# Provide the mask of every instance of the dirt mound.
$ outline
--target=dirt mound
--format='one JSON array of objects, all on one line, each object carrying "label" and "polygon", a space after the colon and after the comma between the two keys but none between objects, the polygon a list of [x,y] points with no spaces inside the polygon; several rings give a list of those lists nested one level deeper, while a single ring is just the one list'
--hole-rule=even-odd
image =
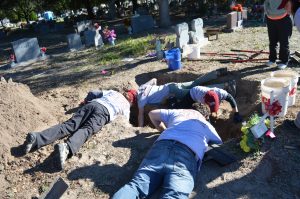
[{"label": "dirt mound", "polygon": [[7,81],[3,78],[1,78],[0,87],[0,113],[1,111],[0,120],[0,155],[4,156],[9,150],[11,146],[15,146],[21,144],[29,131],[35,131],[40,130],[50,125],[57,123],[57,119],[53,113],[53,107],[46,102],[39,99],[34,96],[26,85],[18,83],[15,83],[10,80]]}]

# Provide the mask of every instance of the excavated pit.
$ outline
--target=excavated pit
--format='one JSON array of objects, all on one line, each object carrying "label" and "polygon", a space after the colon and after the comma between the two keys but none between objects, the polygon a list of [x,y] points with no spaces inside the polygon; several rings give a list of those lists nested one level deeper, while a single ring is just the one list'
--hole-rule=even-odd
[{"label": "excavated pit", "polygon": [[[237,86],[237,90],[236,94],[235,99],[237,103],[240,114],[243,118],[245,120],[251,115],[256,112],[260,112],[260,82],[240,79],[238,80],[236,79]],[[210,118],[211,123],[216,129],[219,134],[224,141],[233,138],[239,138],[241,135],[241,123],[236,124],[233,120],[233,114],[232,109],[229,103],[225,101],[223,101],[220,106],[219,114],[217,119],[213,118]],[[193,80],[198,77],[194,74],[184,73],[177,73],[169,74],[167,73],[159,76],[149,75],[149,79],[153,78],[157,78],[158,85],[159,85],[171,82],[184,82]],[[167,108],[163,105],[158,107],[148,106],[145,107],[145,124],[153,127],[149,119],[148,115],[149,111],[159,108]],[[217,83],[225,82],[229,80],[234,79],[234,77],[229,75],[221,78],[215,81],[209,82],[206,85]],[[132,122],[135,126],[137,123],[137,110],[132,110]]]}]

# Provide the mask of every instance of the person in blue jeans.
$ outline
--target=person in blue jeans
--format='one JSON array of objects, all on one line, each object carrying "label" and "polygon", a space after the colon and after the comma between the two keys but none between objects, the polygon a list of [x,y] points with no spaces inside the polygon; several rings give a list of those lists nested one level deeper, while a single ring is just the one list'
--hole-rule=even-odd
[{"label": "person in blue jeans", "polygon": [[[146,198],[152,195],[160,186],[162,189],[161,198],[177,198],[181,199],[188,198],[194,187],[194,183],[209,142],[220,144],[222,141],[215,129],[207,120],[209,114],[209,108],[205,105],[197,104],[196,110],[190,109],[159,109],[149,112],[149,116],[152,122],[157,129],[162,132],[144,159],[131,180],[114,194],[113,199],[127,199]],[[199,111],[203,113],[202,115]]]}]

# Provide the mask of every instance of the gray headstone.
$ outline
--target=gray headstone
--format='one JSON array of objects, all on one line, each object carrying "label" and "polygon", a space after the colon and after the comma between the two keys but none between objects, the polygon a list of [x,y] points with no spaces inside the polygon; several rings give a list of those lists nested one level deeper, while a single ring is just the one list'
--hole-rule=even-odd
[{"label": "gray headstone", "polygon": [[243,20],[242,19],[242,12],[237,12],[237,21]]},{"label": "gray headstone", "polygon": [[87,29],[91,29],[92,25],[92,21],[90,20],[86,20],[78,22],[77,23],[76,25],[77,29],[77,33],[80,33],[86,30]]},{"label": "gray headstone", "polygon": [[40,49],[37,38],[25,38],[12,42],[13,49],[16,59],[17,63],[23,62],[38,58],[41,55],[40,50]]},{"label": "gray headstone", "polygon": [[67,40],[69,48],[71,51],[74,50],[78,50],[82,48],[83,48],[83,47],[80,36],[79,34],[71,34],[67,35]]},{"label": "gray headstone", "polygon": [[177,36],[176,41],[176,45],[178,48],[182,48],[183,46],[188,44],[189,42],[189,37],[188,24],[184,22],[185,23],[178,24],[176,25],[175,30]]},{"label": "gray headstone", "polygon": [[247,20],[248,18],[248,10],[243,8],[242,14],[242,18],[243,20]]},{"label": "gray headstone", "polygon": [[228,14],[227,17],[227,27],[228,29],[232,29],[236,28],[237,24],[237,12],[232,12]]},{"label": "gray headstone", "polygon": [[154,27],[154,21],[152,16],[150,15],[142,15],[140,16],[135,16],[131,17],[131,22],[132,32],[135,33],[141,32],[146,30],[151,29]]},{"label": "gray headstone", "polygon": [[84,32],[85,44],[87,46],[101,46],[103,43],[101,35],[94,30],[87,30]]}]

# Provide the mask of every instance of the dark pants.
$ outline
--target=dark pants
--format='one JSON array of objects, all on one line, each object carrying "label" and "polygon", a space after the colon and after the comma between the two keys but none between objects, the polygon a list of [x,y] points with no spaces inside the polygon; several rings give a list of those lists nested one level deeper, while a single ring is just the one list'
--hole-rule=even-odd
[{"label": "dark pants", "polygon": [[192,108],[192,106],[195,102],[192,98],[190,94],[190,92],[188,92],[183,98],[178,100],[177,98],[177,102],[173,103],[172,104],[169,108],[176,109],[188,109]]},{"label": "dark pants", "polygon": [[289,53],[290,55],[289,46],[289,38],[291,37],[292,33],[292,28],[293,26],[291,18],[287,16],[282,19],[278,20],[272,20],[267,17],[267,22],[269,41],[269,49],[270,53],[269,58],[270,61],[275,62],[277,58],[277,54],[276,50],[279,41],[280,47],[279,54],[279,58],[283,63],[287,64],[289,60]]},{"label": "dark pants", "polygon": [[43,146],[51,143],[66,136],[71,135],[68,139],[67,142],[68,145],[72,154],[74,154],[79,151],[79,148],[95,133],[101,130],[102,127],[110,121],[109,113],[107,109],[102,105],[96,102],[92,102],[87,104],[82,107],[68,120],[61,124],[56,125],[37,134],[37,149]]}]

